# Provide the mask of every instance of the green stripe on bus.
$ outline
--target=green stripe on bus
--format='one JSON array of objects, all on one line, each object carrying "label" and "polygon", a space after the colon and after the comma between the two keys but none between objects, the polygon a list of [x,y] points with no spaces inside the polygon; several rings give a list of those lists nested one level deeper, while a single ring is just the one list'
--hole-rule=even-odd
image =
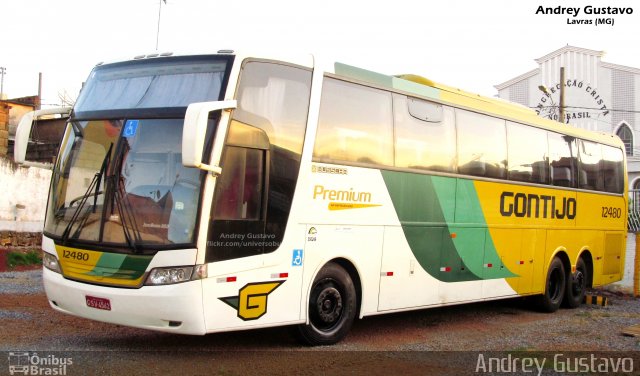
[{"label": "green stripe on bus", "polygon": [[[471,229],[464,228],[465,231],[461,231],[454,241],[461,256],[468,263],[474,266],[473,271],[484,279],[493,279],[514,277],[518,275],[512,273],[502,262],[501,258],[488,229],[484,214],[481,207],[479,198],[473,181],[468,179],[462,179],[458,178],[456,193],[457,197],[456,204],[455,223],[460,224],[470,224],[478,227]],[[468,258],[471,253],[474,253],[476,258],[472,260]],[[479,233],[471,235],[467,232],[473,230]],[[455,178],[443,178],[453,180]]]},{"label": "green stripe on bus", "polygon": [[389,89],[393,88],[393,80],[391,76],[386,75],[371,71],[349,65],[337,62],[334,65],[335,74],[364,81],[374,83],[378,85]]},{"label": "green stripe on bus", "polygon": [[446,282],[454,282],[511,277],[515,276],[502,263],[488,230],[473,183],[469,180],[400,172],[382,171],[382,175],[393,203],[404,233],[412,252],[423,269],[436,279]]},{"label": "green stripe on bus", "polygon": [[373,83],[384,88],[400,90],[418,95],[435,99],[440,99],[440,90],[432,87],[397,77],[390,76],[360,68],[337,62],[334,65],[336,75],[344,76],[358,80]]},{"label": "green stripe on bus", "polygon": [[146,270],[153,257],[151,256],[139,256],[111,253],[103,253],[92,271],[86,274],[99,276],[134,280],[140,278]]}]

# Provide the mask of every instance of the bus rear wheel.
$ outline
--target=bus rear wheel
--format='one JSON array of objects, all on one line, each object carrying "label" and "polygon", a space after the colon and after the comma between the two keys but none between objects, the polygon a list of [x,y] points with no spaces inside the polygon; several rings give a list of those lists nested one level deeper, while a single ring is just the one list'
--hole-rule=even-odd
[{"label": "bus rear wheel", "polygon": [[577,308],[582,302],[586,293],[588,277],[589,279],[588,270],[586,264],[582,258],[580,258],[576,266],[576,271],[571,275],[567,279],[565,295],[563,305],[569,308]]},{"label": "bus rear wheel", "polygon": [[310,295],[308,308],[309,324],[304,324],[297,327],[298,336],[301,341],[309,345],[329,345],[337,343],[347,335],[354,321],[356,313],[356,289],[348,272],[336,263],[329,263],[323,267],[314,280]]},{"label": "bus rear wheel", "polygon": [[548,269],[544,293],[538,297],[538,307],[541,311],[550,313],[558,310],[564,298],[566,287],[566,276],[564,267],[560,259],[556,257],[552,261]]}]

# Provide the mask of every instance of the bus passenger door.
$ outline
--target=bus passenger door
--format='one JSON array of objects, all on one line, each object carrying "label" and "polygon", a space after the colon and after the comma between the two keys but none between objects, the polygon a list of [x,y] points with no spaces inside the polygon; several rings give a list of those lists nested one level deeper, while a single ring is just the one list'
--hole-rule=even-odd
[{"label": "bus passenger door", "polygon": [[[263,257],[264,247],[262,241],[265,229],[264,202],[267,151],[259,148],[242,147],[234,144],[232,135],[240,125],[231,122],[229,129],[230,136],[223,152],[221,162],[222,174],[217,177],[216,188],[209,226],[206,256],[209,278],[203,280],[203,298],[207,331],[213,331],[245,326],[265,315],[267,307],[258,303],[260,299],[252,300],[252,296],[263,296],[266,302],[267,291],[276,285],[260,285],[252,284],[255,280],[256,271],[263,267]],[[263,276],[261,281],[268,281]]]},{"label": "bus passenger door", "polygon": [[221,172],[217,179],[209,223],[205,261],[208,265],[208,278],[203,281],[203,299],[206,327],[208,332],[275,325],[300,321],[302,264],[294,262],[296,254],[303,258],[303,237],[294,233],[293,229],[287,227],[299,171],[307,119],[311,86],[311,69],[279,62],[247,59],[243,62],[236,94],[237,106],[230,121],[220,164]]}]

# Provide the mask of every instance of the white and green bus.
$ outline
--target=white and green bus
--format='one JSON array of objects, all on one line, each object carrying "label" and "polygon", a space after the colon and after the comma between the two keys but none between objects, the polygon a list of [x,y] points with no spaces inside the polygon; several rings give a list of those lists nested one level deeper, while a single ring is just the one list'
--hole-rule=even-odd
[{"label": "white and green bus", "polygon": [[[344,339],[356,317],[512,297],[533,296],[545,312],[580,305],[586,289],[622,279],[628,202],[624,144],[614,136],[587,132],[541,118],[524,107],[459,91],[414,75],[388,76],[337,63],[324,65],[311,56],[244,55],[229,50],[205,55],[150,55],[94,67],[70,115],[53,171],[43,235],[45,291],[54,310],[96,320],[173,333],[197,334],[297,324],[300,337],[309,344],[331,344]],[[31,121],[25,121],[16,137],[16,159],[23,162]]]}]

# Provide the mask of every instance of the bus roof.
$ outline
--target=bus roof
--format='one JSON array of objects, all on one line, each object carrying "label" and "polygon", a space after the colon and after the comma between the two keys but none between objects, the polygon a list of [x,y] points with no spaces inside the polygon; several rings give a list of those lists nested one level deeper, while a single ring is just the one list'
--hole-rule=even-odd
[{"label": "bus roof", "polygon": [[580,138],[587,139],[623,148],[623,144],[617,136],[601,132],[589,131],[541,117],[533,110],[525,106],[498,98],[492,98],[468,92],[435,82],[429,79],[413,74],[405,74],[394,76],[385,75],[341,63],[335,63],[335,75],[344,77],[375,85],[379,87],[422,97],[460,108],[495,116],[519,123],[523,123]]}]

